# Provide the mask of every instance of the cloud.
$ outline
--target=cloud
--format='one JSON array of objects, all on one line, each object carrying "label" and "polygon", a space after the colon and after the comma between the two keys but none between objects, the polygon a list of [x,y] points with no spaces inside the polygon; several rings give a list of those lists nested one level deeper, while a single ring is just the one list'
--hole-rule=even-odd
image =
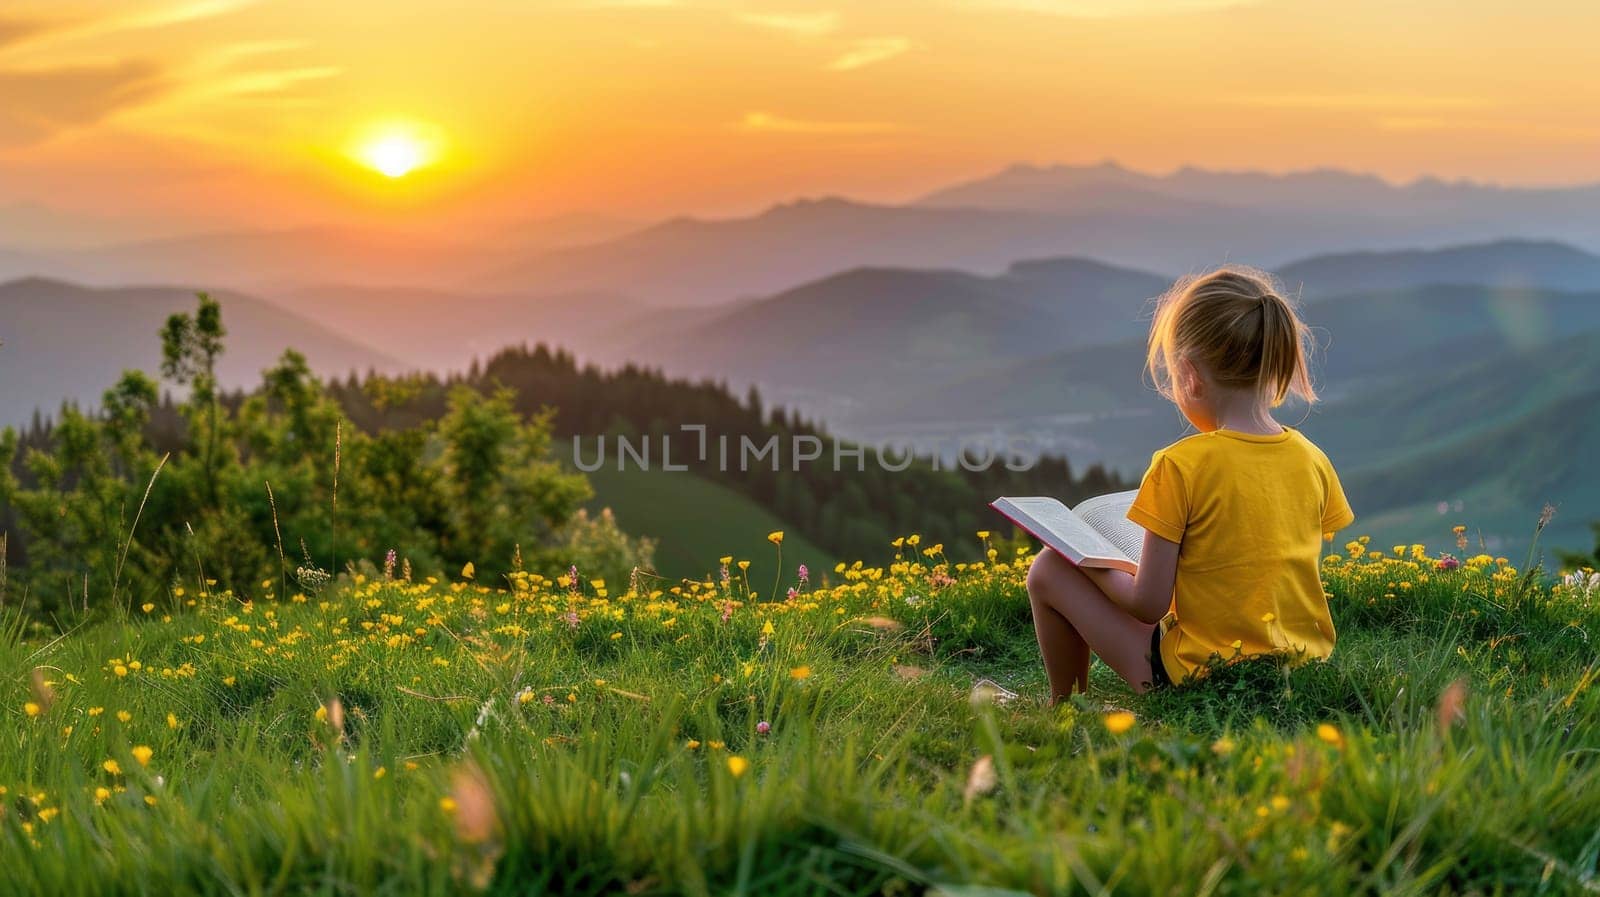
[{"label": "cloud", "polygon": [[257,56],[282,53],[307,48],[309,43],[302,40],[257,40],[255,41],[242,41],[223,45],[208,54],[209,63],[217,67],[225,67],[239,60]]},{"label": "cloud", "polygon": [[255,4],[260,0],[194,0],[134,13],[123,17],[107,20],[104,24],[105,30],[127,30],[164,27],[223,15]]},{"label": "cloud", "polygon": [[304,83],[336,77],[343,73],[342,68],[329,66],[310,66],[298,68],[250,72],[231,77],[217,85],[216,93],[238,95],[250,94],[254,95],[280,93]]},{"label": "cloud", "polygon": [[1265,0],[955,0],[956,5],[967,8],[997,10],[1086,18],[1113,18],[1203,12],[1242,6],[1257,5]]},{"label": "cloud", "polygon": [[823,135],[845,135],[880,134],[898,130],[898,125],[886,122],[852,121],[828,121],[793,119],[762,112],[748,112],[735,126],[742,130],[752,132]]},{"label": "cloud", "polygon": [[0,48],[26,41],[38,46],[73,41],[120,32],[162,28],[219,16],[257,4],[261,0],[190,0],[184,2],[95,16],[79,16],[48,21],[0,17]]},{"label": "cloud", "polygon": [[53,27],[48,23],[42,20],[7,17],[0,17],[0,48],[19,43],[46,31]]},{"label": "cloud", "polygon": [[850,71],[888,60],[904,53],[912,47],[912,42],[906,37],[876,37],[856,40],[846,52],[828,64],[827,69],[833,71]]},{"label": "cloud", "polygon": [[790,12],[758,13],[742,12],[737,14],[738,21],[748,25],[780,31],[799,37],[818,37],[836,30],[841,17],[837,11],[818,11],[816,12]]},{"label": "cloud", "polygon": [[0,107],[0,145],[36,142],[64,131],[92,125],[121,112],[144,105],[170,91],[174,85],[173,80],[159,65],[147,61],[125,60],[111,63],[0,71],[0,95],[7,99]]}]

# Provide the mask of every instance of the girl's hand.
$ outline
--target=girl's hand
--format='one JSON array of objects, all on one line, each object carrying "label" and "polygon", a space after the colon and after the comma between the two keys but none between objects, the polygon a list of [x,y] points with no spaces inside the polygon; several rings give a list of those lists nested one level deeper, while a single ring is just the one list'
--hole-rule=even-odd
[{"label": "girl's hand", "polygon": [[1175,543],[1146,531],[1137,577],[1121,571],[1096,568],[1081,568],[1104,594],[1138,620],[1151,624],[1158,623],[1170,611],[1175,580],[1180,543]]}]

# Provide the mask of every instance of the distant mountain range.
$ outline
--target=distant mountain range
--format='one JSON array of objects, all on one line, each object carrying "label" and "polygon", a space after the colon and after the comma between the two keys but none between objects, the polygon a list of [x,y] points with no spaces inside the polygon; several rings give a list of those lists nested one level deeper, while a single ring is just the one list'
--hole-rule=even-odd
[{"label": "distant mountain range", "polygon": [[[44,278],[28,278],[0,284],[0,384],[0,424],[23,423],[35,409],[52,415],[65,399],[93,405],[125,369],[136,368],[153,374],[159,371],[161,352],[160,330],[169,313],[194,310],[196,301],[192,291],[168,287],[96,289]],[[403,364],[387,353],[333,333],[270,302],[245,294],[222,291],[212,295],[221,303],[228,337],[218,376],[226,387],[257,385],[261,374],[290,346],[303,353],[314,370],[326,376],[364,369],[396,370]]]},{"label": "distant mountain range", "polygon": [[1600,184],[1559,187],[1506,187],[1425,177],[1400,186],[1376,177],[1332,168],[1277,174],[1249,171],[1215,171],[1186,166],[1164,176],[1140,173],[1109,162],[1089,166],[1016,164],[989,176],[935,190],[913,204],[925,207],[1009,209],[1051,213],[1076,213],[1088,205],[1108,212],[1128,208],[1149,209],[1161,202],[1213,209],[1244,208],[1291,213],[1313,227],[1315,216],[1333,215],[1364,219],[1410,229],[1426,227],[1434,243],[1473,238],[1474,228],[1491,224],[1495,235],[1557,236],[1591,245],[1600,234]]},{"label": "distant mountain range", "polygon": [[982,273],[1002,273],[1016,258],[1078,256],[1124,266],[1180,272],[1236,260],[1277,268],[1296,258],[1334,250],[1372,250],[1496,240],[1511,235],[1569,240],[1600,250],[1600,210],[1587,222],[1583,214],[1531,214],[1512,223],[1491,214],[1464,213],[1453,205],[1402,215],[1400,197],[1366,211],[1220,204],[1121,189],[1092,191],[1079,203],[1054,208],[938,205],[882,206],[830,199],[785,204],[753,217],[715,221],[683,219],[647,228],[609,242],[549,252],[525,260],[482,281],[499,289],[551,288],[608,291],[674,304],[715,304],[732,298],[770,293],[796,283],[855,267],[957,268]]},{"label": "distant mountain range", "polygon": [[[1507,188],[1427,180],[1399,186],[1368,176],[1328,170],[1281,175],[1187,169],[1157,177],[1108,164],[1097,166],[1013,166],[994,175],[948,187],[902,207],[828,198],[783,203],[753,215],[714,219],[685,217],[649,224],[592,215],[555,216],[442,239],[340,228],[277,229],[123,242],[91,248],[48,249],[0,235],[0,278],[41,274],[103,285],[149,282],[273,292],[327,283],[424,288],[529,297],[577,293],[618,295],[661,306],[710,305],[764,295],[856,267],[954,268],[997,276],[1018,258],[1078,256],[1131,267],[1175,273],[1234,259],[1272,268],[1311,254],[1444,246],[1514,237],[1561,241],[1600,252],[1600,185],[1565,188]],[[24,208],[10,208],[5,229],[25,234]]]},{"label": "distant mountain range", "polygon": [[1435,284],[1474,284],[1509,289],[1523,288],[1583,291],[1600,288],[1600,256],[1554,241],[1505,240],[1437,249],[1347,253],[1316,256],[1285,266],[1276,272],[1286,288],[1310,299],[1371,290],[1396,290]]}]

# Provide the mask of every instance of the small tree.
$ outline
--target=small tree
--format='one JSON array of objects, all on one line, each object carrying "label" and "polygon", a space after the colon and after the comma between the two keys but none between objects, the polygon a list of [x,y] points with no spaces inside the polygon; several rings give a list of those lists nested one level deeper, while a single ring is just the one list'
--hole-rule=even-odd
[{"label": "small tree", "polygon": [[203,476],[208,501],[215,503],[218,495],[215,467],[220,399],[215,365],[223,350],[223,337],[227,334],[222,322],[220,305],[205,292],[197,293],[198,307],[194,315],[179,313],[170,315],[162,332],[163,357],[162,372],[166,379],[191,388],[188,406],[201,412],[204,419],[205,437],[201,447]]},{"label": "small tree", "polygon": [[488,397],[464,385],[451,391],[447,413],[437,426],[442,449],[441,483],[446,493],[448,527],[440,542],[450,563],[472,562],[487,569],[507,569],[517,546],[548,545],[592,492],[585,476],[566,471],[550,455],[550,411],[525,422],[514,406],[515,394],[503,389]]}]

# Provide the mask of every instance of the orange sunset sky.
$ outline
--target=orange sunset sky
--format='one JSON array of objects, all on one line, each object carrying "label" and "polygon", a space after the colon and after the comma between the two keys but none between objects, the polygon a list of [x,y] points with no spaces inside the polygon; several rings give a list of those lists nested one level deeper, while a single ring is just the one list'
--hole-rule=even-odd
[{"label": "orange sunset sky", "polygon": [[[1525,185],[1600,181],[1600,4],[1546,0],[1513,3],[1457,0],[929,0],[925,2],[725,2],[717,0],[457,0],[447,3],[331,0],[8,0],[0,5],[0,205],[36,202],[60,213],[147,222],[153,231],[358,221],[441,227],[590,209],[630,217],[747,212],[790,196],[835,193],[891,202],[1017,161],[1085,163],[1109,158],[1142,170],[1165,171],[1184,164],[1279,171],[1330,165],[1404,180],[1427,174]],[[416,169],[396,179],[372,169],[373,143],[398,134]]]}]

